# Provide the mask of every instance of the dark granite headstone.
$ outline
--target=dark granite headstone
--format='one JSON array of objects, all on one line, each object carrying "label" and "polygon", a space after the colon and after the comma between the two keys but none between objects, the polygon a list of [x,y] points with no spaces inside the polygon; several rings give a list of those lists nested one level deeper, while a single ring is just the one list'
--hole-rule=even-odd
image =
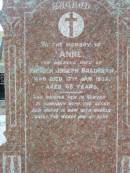
[{"label": "dark granite headstone", "polygon": [[5,89],[4,82],[4,74],[2,73],[0,73],[0,100],[4,100],[5,96],[5,90],[4,87]]},{"label": "dark granite headstone", "polygon": [[52,0],[14,1],[5,1],[5,7],[3,16],[6,22],[2,24],[5,28],[5,37],[4,42],[6,69],[6,91],[7,127],[6,131],[7,143],[2,147],[1,152],[3,155],[3,173],[8,173],[10,169],[15,173],[129,173],[130,161],[130,145],[129,114],[129,64],[129,9],[123,2],[111,3],[104,0],[88,0],[56,1]]}]

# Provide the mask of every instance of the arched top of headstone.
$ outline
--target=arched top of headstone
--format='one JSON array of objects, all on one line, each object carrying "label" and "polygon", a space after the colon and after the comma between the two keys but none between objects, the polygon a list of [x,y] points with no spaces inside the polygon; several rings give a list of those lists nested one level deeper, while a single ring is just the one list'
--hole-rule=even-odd
[{"label": "arched top of headstone", "polygon": [[72,8],[71,7],[76,6],[74,7],[79,6],[81,6],[81,10],[83,6],[87,9],[85,10],[89,10],[92,6],[98,10],[100,8],[104,8],[106,11],[107,12],[111,15],[116,14],[112,11],[116,9],[117,9],[115,4],[110,4],[108,1],[108,0],[105,1],[101,0],[100,1],[96,0],[90,0],[84,1],[86,0],[82,1],[84,0],[81,1],[77,0],[71,1],[67,0],[69,1],[63,1],[59,0],[61,1],[46,0],[40,1],[42,0],[36,1],[38,2],[31,0],[33,1],[26,2],[26,6],[31,7],[32,10],[31,11],[32,13],[36,13],[35,12],[45,8],[45,5],[50,4],[51,6],[55,6],[52,8],[55,10],[62,10],[66,8],[68,6],[69,8],[70,6],[70,10],[74,9]]},{"label": "arched top of headstone", "polygon": [[118,6],[118,3],[114,3],[116,2],[113,0],[104,0],[106,1],[102,0],[98,1],[99,0],[89,0],[85,1],[87,0],[82,1],[84,0],[80,1],[77,0],[73,1],[56,1],[48,0],[50,1],[46,0],[24,0],[26,1],[18,0],[4,0],[4,8],[6,9],[10,8],[8,9],[12,8],[18,11],[18,8],[20,11],[22,7],[23,8],[26,10],[24,11],[29,10],[33,10],[41,8],[43,6],[44,6],[45,3],[55,3],[66,2],[64,3],[72,2],[70,3],[78,2],[85,3],[83,2],[90,3],[99,4],[111,13],[114,8],[115,10]]},{"label": "arched top of headstone", "polygon": [[31,14],[34,14],[32,13],[40,10],[38,9],[44,9],[46,3],[47,4],[51,4],[51,5],[55,3],[69,3],[69,2],[73,3],[80,2],[78,3],[83,3],[85,2],[89,4],[93,4],[98,11],[98,7],[104,8],[111,16],[115,16],[115,18],[118,14],[123,16],[124,12],[124,6],[126,10],[126,6],[129,10],[130,6],[130,5],[128,1],[126,0],[121,2],[113,0],[87,0],[81,1],[75,0],[71,1],[67,0],[68,1],[64,1],[58,0],[60,1],[46,0],[24,0],[26,1],[18,0],[4,0],[3,3],[3,9],[0,15],[0,23],[2,20],[3,25],[7,25],[5,24],[10,23],[10,20],[12,20],[12,18],[17,17],[21,18],[24,16],[24,12],[31,12]]}]

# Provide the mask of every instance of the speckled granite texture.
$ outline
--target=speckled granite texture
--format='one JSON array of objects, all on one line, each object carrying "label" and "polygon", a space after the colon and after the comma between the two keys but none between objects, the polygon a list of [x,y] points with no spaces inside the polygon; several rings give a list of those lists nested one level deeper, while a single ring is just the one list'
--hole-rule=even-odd
[{"label": "speckled granite texture", "polygon": [[129,59],[130,47],[129,36],[130,16],[129,7],[125,2],[117,1],[116,2],[101,0],[64,0],[29,0],[5,0],[3,13],[1,18],[5,32],[4,44],[6,89],[6,130],[5,135],[7,139],[7,143],[0,147],[0,173],[102,173],[129,173],[130,165],[130,119],[129,104],[130,98],[129,93],[130,85]]}]

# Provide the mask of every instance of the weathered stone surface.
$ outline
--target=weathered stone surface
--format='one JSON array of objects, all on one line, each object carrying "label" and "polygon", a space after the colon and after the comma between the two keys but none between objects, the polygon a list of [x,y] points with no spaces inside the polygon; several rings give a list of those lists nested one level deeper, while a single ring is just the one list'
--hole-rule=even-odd
[{"label": "weathered stone surface", "polygon": [[4,47],[4,51],[6,67],[6,101],[7,127],[6,131],[7,143],[1,147],[1,158],[3,165],[3,171],[1,165],[1,170],[5,173],[9,171],[27,173],[102,173],[129,173],[130,146],[129,113],[129,31],[129,6],[121,1],[116,2],[101,0],[102,1],[91,0],[55,1],[51,0],[23,1],[11,1],[5,1],[4,11],[3,15],[5,19],[3,23],[5,30]]}]

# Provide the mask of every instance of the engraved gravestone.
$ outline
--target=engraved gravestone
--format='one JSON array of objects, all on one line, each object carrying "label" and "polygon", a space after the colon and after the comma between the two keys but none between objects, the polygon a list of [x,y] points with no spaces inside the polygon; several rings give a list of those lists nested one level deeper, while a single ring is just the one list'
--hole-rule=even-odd
[{"label": "engraved gravestone", "polygon": [[[125,173],[125,169],[129,171],[129,133],[129,113],[128,109],[129,97],[128,98],[129,88],[128,84],[129,78],[128,74],[129,70],[129,53],[126,29],[129,25],[127,17],[127,24],[123,16],[129,16],[129,11],[121,12],[118,3],[116,8],[106,1],[86,0],[61,1],[48,0],[38,1],[29,2],[15,1],[6,2],[7,4],[5,11],[8,17],[5,26],[5,40],[4,42],[6,62],[6,79],[7,121],[7,128],[6,132],[7,142],[4,148],[3,160],[4,170],[8,170],[6,160],[12,159],[11,162],[13,167],[17,172],[32,173],[117,173]],[[16,158],[17,162],[13,163],[13,158]],[[11,153],[6,155],[7,151]],[[17,163],[17,168],[14,167]]]},{"label": "engraved gravestone", "polygon": [[116,35],[117,29],[117,18],[114,18],[109,11],[97,2],[88,1],[84,2],[76,1],[60,2],[49,1],[40,4],[33,12],[25,13],[25,47],[26,69],[26,100],[27,126],[30,130],[29,135],[27,131],[26,145],[27,149],[27,156],[31,157],[27,165],[27,170],[34,172],[38,171],[59,173],[62,172],[78,173],[91,172],[115,172],[117,164],[117,87],[117,74],[118,70],[117,47],[117,39]]}]

